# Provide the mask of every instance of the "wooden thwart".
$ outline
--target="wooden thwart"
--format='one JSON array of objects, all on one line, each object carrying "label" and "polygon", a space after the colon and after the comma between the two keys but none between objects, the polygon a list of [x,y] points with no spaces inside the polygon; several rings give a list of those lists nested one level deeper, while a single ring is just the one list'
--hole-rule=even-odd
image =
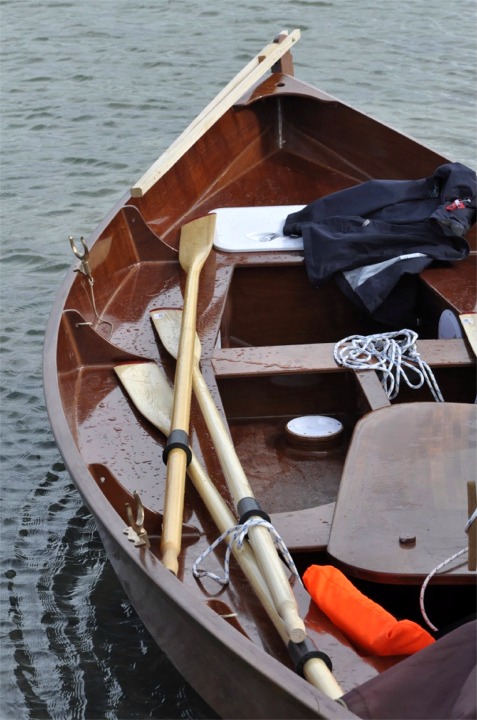
[{"label": "wooden thwart", "polygon": [[[320,372],[346,372],[346,368],[337,365],[333,357],[334,343],[321,343],[274,346],[230,348],[215,349],[212,359],[212,366],[217,377],[238,377],[252,375],[265,375]],[[425,362],[432,367],[459,366],[472,366],[476,361],[461,338],[447,340],[418,340],[417,348]]]}]

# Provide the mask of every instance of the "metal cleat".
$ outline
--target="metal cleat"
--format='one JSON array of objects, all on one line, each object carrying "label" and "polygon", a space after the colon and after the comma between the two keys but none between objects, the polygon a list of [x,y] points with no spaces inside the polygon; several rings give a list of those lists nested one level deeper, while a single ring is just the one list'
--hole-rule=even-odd
[{"label": "metal cleat", "polygon": [[127,534],[129,540],[133,542],[136,547],[145,545],[148,548],[150,548],[150,543],[147,532],[144,527],[144,509],[138,493],[135,490],[133,494],[136,505],[136,520],[134,517],[130,503],[125,504],[127,515],[130,525],[124,529],[124,533]]}]

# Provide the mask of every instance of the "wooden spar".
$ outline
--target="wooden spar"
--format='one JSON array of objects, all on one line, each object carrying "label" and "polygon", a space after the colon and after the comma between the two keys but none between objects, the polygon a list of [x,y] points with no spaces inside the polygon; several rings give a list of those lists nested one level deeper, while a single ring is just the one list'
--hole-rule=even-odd
[{"label": "wooden spar", "polygon": [[[115,371],[137,409],[156,427],[167,437],[170,430],[173,399],[173,391],[163,371],[153,362],[136,362],[122,364],[115,367]],[[218,491],[193,453],[187,472],[191,480],[206,506],[221,534],[232,528],[237,522]],[[233,554],[284,643],[288,644],[288,634],[280,617],[277,612],[268,588],[259,569],[253,553],[246,543],[240,549],[235,542],[232,546]],[[340,698],[343,693],[331,672],[320,658],[311,658],[304,664],[304,673],[307,681],[334,699]]]},{"label": "wooden spar", "polygon": [[243,68],[227,86],[223,89],[154,163],[131,189],[131,197],[142,197],[192,146],[196,141],[259,80],[300,38],[300,31],[296,29],[289,34],[280,33],[281,41],[270,43]]},{"label": "wooden spar", "polygon": [[177,362],[174,387],[174,398],[171,423],[171,432],[186,434],[177,447],[177,441],[171,443],[167,458],[166,492],[165,497],[163,527],[161,539],[161,551],[163,564],[176,575],[178,570],[178,557],[181,546],[181,535],[188,446],[188,435],[191,397],[192,391],[192,374],[199,275],[212,247],[215,229],[215,215],[211,214],[199,218],[183,226],[181,231],[179,253],[179,261],[183,270],[187,273]]},{"label": "wooden spar", "polygon": [[[212,439],[229,488],[237,506],[243,498],[254,498],[252,490],[238,458],[233,444],[214,403],[199,367],[201,350],[199,341],[196,335],[192,378],[193,388]],[[258,525],[250,527],[248,535],[259,565],[268,586],[278,613],[283,620],[290,639],[294,642],[302,642],[306,636],[304,624],[298,613],[294,596],[271,536],[267,528]],[[177,358],[177,342],[178,332],[181,322],[181,310],[164,310],[151,313],[152,320],[166,349]]]}]

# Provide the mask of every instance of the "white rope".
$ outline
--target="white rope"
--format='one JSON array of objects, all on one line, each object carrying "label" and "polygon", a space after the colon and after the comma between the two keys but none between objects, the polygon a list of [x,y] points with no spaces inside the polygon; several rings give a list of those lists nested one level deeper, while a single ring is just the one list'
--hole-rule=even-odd
[{"label": "white rope", "polygon": [[475,508],[472,514],[469,518],[466,524],[465,528],[465,532],[468,533],[471,525],[477,518],[477,508]]},{"label": "white rope", "polygon": [[[273,541],[281,555],[284,562],[292,574],[301,582],[300,576],[293,560],[284,542],[271,523],[259,517],[252,517],[244,523],[236,525],[222,533],[199,557],[195,562],[193,566],[193,573],[196,578],[209,577],[224,586],[228,584],[230,572],[230,557],[234,544],[240,550],[251,526],[262,526],[267,528],[272,536]],[[199,566],[207,556],[217,548],[223,540],[226,540],[229,536],[233,536],[227,542],[227,548],[225,556],[224,566],[225,574],[223,578],[210,571],[199,569]]]},{"label": "white rope", "polygon": [[[426,612],[424,602],[424,597],[426,589],[430,581],[435,574],[461,556],[468,552],[468,547],[465,547],[452,555],[434,568],[425,579],[421,588],[419,597],[421,613],[426,623],[433,631],[437,632],[438,628],[431,622]],[[465,532],[468,533],[471,525],[477,518],[477,507],[468,520],[465,526]]]},{"label": "white rope", "polygon": [[468,548],[463,548],[441,563],[432,570],[424,581],[420,593],[420,607],[422,616],[429,627],[434,631],[438,631],[438,629],[429,619],[425,610],[424,601],[424,597],[425,591],[432,577],[440,570],[468,551]]},{"label": "white rope", "polygon": [[[372,369],[382,374],[381,381],[388,398],[392,400],[398,395],[401,381],[405,382],[411,389],[418,389],[427,383],[436,401],[443,402],[443,398],[434,376],[430,368],[422,359],[416,347],[417,333],[408,329],[398,331],[365,336],[359,335],[351,335],[336,343],[334,350],[334,357],[336,364],[356,370],[367,370]],[[414,374],[416,378],[413,383],[410,373]]]},{"label": "white rope", "polygon": [[[104,319],[98,312],[96,305],[94,290],[94,279],[89,264],[89,249],[82,236],[80,239],[82,246],[82,252],[78,249],[72,236],[69,236],[70,246],[75,256],[79,259],[79,263],[74,272],[81,272],[87,278],[90,288],[92,306],[97,320],[110,326],[110,330],[109,339],[112,335],[113,329],[113,324],[109,321]],[[93,323],[89,322],[85,322],[83,323],[78,323],[77,326],[87,325],[94,327]]]},{"label": "white rope", "polygon": [[92,277],[88,277],[88,281],[90,286],[92,306],[96,317],[101,323],[106,324],[110,326],[110,333],[109,337],[111,337],[113,330],[113,324],[109,321],[104,319],[98,312],[96,305],[94,290],[94,281]]}]

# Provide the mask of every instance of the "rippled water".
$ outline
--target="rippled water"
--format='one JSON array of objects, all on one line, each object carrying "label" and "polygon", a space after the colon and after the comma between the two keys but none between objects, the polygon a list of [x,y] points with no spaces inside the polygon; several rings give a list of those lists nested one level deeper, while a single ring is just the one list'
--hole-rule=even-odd
[{"label": "rippled water", "polygon": [[476,107],[475,2],[464,0],[459,3],[414,1],[294,0],[279,2],[173,0],[82,0],[3,0],[0,4],[1,44],[1,211],[1,346],[2,626],[0,719],[26,718],[209,718],[210,712],[183,681],[148,636],[123,593],[105,557],[93,523],[70,481],[52,438],[44,406],[41,376],[41,356],[44,330],[56,287],[72,261],[67,235],[88,235],[111,207],[213,96],[281,29],[300,27],[303,35],[294,52],[296,75],[393,125],[456,160],[476,166]]}]

